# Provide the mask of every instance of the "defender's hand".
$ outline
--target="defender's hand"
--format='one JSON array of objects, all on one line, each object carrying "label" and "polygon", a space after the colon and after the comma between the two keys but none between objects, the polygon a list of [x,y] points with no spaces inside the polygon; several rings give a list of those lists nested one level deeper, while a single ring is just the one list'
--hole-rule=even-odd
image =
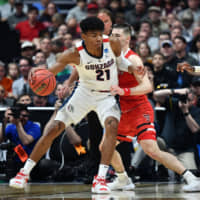
[{"label": "defender's hand", "polygon": [[124,94],[124,90],[118,86],[117,85],[113,85],[113,87],[112,85],[110,90],[112,95],[114,96],[118,94],[118,95],[123,96]]},{"label": "defender's hand", "polygon": [[180,72],[184,72],[184,70],[188,72],[194,72],[194,67],[189,64],[190,63],[184,62],[182,63],[178,63],[177,66],[177,71]]}]

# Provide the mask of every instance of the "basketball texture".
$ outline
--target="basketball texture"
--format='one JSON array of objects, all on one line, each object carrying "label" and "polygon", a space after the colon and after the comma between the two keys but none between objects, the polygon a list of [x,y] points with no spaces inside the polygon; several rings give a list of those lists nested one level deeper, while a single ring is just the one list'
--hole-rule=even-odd
[{"label": "basketball texture", "polygon": [[56,86],[56,80],[54,74],[49,71],[46,69],[41,69],[34,72],[34,74],[29,80],[29,84],[34,93],[41,96],[46,96],[52,93],[54,90]]}]

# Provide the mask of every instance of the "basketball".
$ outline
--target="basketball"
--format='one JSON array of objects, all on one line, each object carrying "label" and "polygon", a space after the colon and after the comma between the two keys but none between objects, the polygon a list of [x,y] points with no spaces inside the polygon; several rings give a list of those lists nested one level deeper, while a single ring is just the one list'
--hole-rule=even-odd
[{"label": "basketball", "polygon": [[54,74],[46,69],[42,69],[35,71],[33,77],[29,78],[29,83],[30,87],[33,91],[35,93],[40,96],[46,96],[52,93],[54,90],[56,86],[56,80]]}]

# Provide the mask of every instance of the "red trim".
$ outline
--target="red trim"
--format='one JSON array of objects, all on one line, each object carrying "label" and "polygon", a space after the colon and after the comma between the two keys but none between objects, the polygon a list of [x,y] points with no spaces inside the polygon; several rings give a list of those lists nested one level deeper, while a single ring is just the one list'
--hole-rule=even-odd
[{"label": "red trim", "polygon": [[130,50],[126,53],[125,58],[127,58],[132,55],[137,55],[138,57],[138,54],[133,51],[130,49],[128,49]]},{"label": "red trim", "polygon": [[109,38],[105,38],[104,40],[103,38],[103,42],[109,42]]},{"label": "red trim", "polygon": [[78,49],[76,50],[81,51],[83,48],[83,46],[81,46],[76,48]]}]

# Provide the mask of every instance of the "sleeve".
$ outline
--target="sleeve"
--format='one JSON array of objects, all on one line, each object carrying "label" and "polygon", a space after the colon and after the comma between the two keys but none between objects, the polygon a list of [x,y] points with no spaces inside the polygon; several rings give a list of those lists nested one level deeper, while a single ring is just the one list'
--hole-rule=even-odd
[{"label": "sleeve", "polygon": [[33,124],[26,129],[29,129],[25,132],[28,132],[26,133],[30,135],[35,139],[33,140],[38,140],[36,139],[40,138],[41,134],[41,130],[39,126],[40,125],[35,124],[37,123],[31,123]]},{"label": "sleeve", "polygon": [[123,53],[121,53],[121,55],[117,57],[116,58],[117,65],[119,70],[123,71],[128,72],[128,67],[132,65],[130,61],[124,57]]}]

